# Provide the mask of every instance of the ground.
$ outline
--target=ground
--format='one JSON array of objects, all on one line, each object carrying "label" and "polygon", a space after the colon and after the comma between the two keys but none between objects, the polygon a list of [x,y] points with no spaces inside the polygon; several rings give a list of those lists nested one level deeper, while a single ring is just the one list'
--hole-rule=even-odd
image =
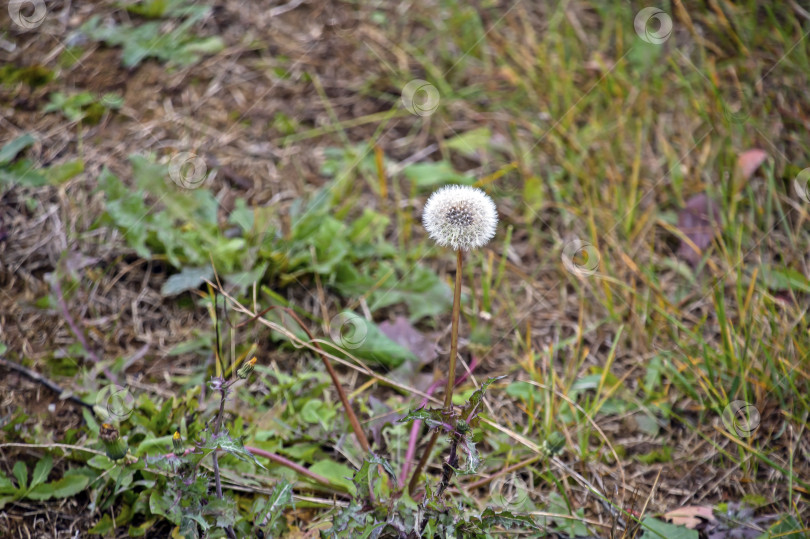
[{"label": "ground", "polygon": [[[0,537],[129,536],[136,528],[151,536],[167,536],[176,526],[148,496],[166,485],[140,470],[134,480],[158,481],[117,491],[103,479],[120,473],[61,443],[104,454],[97,423],[110,416],[111,388],[126,388],[119,428],[142,463],[154,438],[168,450],[175,430],[189,440],[210,426],[220,404],[207,380],[217,375],[215,311],[225,363],[257,356],[256,372],[227,399],[224,420],[246,445],[276,453],[330,478],[330,488],[307,483],[287,466],[264,460],[267,470],[224,459],[225,490],[244,521],[253,501],[288,479],[297,503],[283,510],[285,535],[312,536],[331,527],[330,502],[349,500],[337,484],[362,462],[343,409],[310,337],[347,348],[331,360],[375,451],[401,470],[411,428],[394,420],[421,405],[426,388],[446,375],[455,256],[430,242],[419,220],[426,197],[444,183],[473,183],[494,198],[500,220],[494,241],[465,255],[459,372],[470,374],[457,388],[459,406],[486,378],[504,376],[489,386],[477,432],[482,463],[474,476],[457,476],[449,492],[468,512],[494,505],[539,519],[544,533],[634,537],[633,518],[699,508],[724,524],[701,521],[700,534],[730,538],[726,524],[753,538],[767,530],[808,532],[810,484],[808,295],[810,291],[810,141],[807,137],[810,9],[801,2],[674,2],[651,8],[636,2],[565,1],[263,2],[136,1],[43,2],[45,17],[37,17],[35,1],[2,9],[0,88],[0,457]],[[19,461],[31,472],[49,454],[55,461],[45,479],[57,481],[73,468],[89,478],[79,492],[43,499],[17,493]],[[436,483],[448,444],[442,439],[418,490]],[[311,332],[309,338],[290,317],[273,309],[260,324],[250,317],[273,305],[292,308]],[[360,318],[347,331],[360,333],[357,347],[335,320],[348,310]],[[214,266],[228,295],[213,305]],[[415,457],[420,457],[428,435],[421,433]],[[138,36],[153,24],[155,38]],[[546,450],[558,436],[563,449]]]}]

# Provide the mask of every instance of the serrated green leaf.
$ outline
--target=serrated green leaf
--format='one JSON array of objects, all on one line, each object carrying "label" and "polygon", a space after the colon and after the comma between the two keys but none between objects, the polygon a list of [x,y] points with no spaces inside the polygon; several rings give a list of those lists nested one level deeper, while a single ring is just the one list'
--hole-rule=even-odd
[{"label": "serrated green leaf", "polygon": [[379,479],[380,475],[379,469],[382,468],[391,479],[396,489],[396,475],[390,464],[387,460],[375,455],[372,455],[365,458],[360,468],[354,474],[352,480],[356,490],[356,496],[363,499],[369,498],[375,482]]},{"label": "serrated green leaf", "polygon": [[492,533],[492,528],[496,527],[500,527],[508,530],[513,529],[535,530],[539,528],[529,516],[525,515],[514,514],[508,511],[496,511],[491,508],[486,508],[479,517],[473,517],[466,523],[459,525],[460,531],[470,532],[475,531],[475,532]]},{"label": "serrated green leaf", "polygon": [[261,468],[266,469],[255,457],[254,455],[246,450],[241,440],[231,438],[227,430],[223,430],[215,436],[210,436],[199,446],[209,452],[217,449],[221,449],[242,460],[254,463]]},{"label": "serrated green leaf", "polygon": [[498,380],[506,377],[501,375],[500,377],[488,378],[470,397],[462,415],[462,417],[468,417],[468,421],[472,421],[472,418],[475,417],[480,409],[481,402],[489,385]]},{"label": "serrated green leaf", "polygon": [[448,430],[449,426],[446,424],[444,410],[436,408],[421,408],[410,411],[402,418],[397,421],[400,422],[410,422],[414,420],[423,420],[427,426],[432,429],[437,428],[443,428],[444,430]]},{"label": "serrated green leaf", "polygon": [[252,512],[254,522],[259,527],[265,530],[265,535],[282,537],[281,530],[284,524],[283,518],[283,511],[287,508],[293,506],[293,499],[292,494],[293,488],[292,484],[283,479],[276,484],[268,498],[265,500],[260,498],[255,501]]},{"label": "serrated green leaf", "polygon": [[461,475],[469,475],[478,473],[481,462],[481,460],[475,444],[472,440],[469,434],[464,441],[460,445],[465,454],[466,454],[465,465],[462,469],[456,471]]},{"label": "serrated green leaf", "polygon": [[183,13],[177,12],[177,16],[190,15],[182,23],[169,32],[164,32],[164,23],[160,21],[142,23],[136,26],[131,24],[113,25],[103,25],[100,18],[96,16],[87,21],[81,28],[82,32],[92,39],[102,41],[111,46],[123,46],[122,62],[125,67],[134,67],[146,58],[154,57],[164,62],[182,65],[190,65],[198,62],[203,55],[218,52],[224,48],[224,41],[218,36],[200,38],[191,32],[191,27],[211,9],[207,6],[191,6],[199,9]]}]

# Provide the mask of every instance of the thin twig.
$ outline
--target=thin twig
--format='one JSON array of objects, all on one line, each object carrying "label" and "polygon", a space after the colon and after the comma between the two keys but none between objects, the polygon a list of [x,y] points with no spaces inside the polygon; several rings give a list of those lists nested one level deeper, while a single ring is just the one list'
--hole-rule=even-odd
[{"label": "thin twig", "polygon": [[325,352],[320,346],[308,328],[293,310],[280,306],[271,306],[254,316],[248,322],[260,319],[265,314],[271,310],[278,309],[283,311],[290,315],[305,332],[314,346],[324,365],[328,372],[337,392],[353,430],[364,452],[370,452],[370,444],[351,406],[334,369]]},{"label": "thin twig", "polygon": [[62,313],[68,325],[87,354],[96,365],[102,365],[102,369],[109,380],[118,386],[118,378],[105,366],[103,366],[99,357],[95,351],[89,344],[84,334],[74,320],[69,310],[63,294],[58,276],[54,274],[51,280],[51,284],[52,290]]},{"label": "thin twig", "polygon": [[[20,373],[32,380],[41,384],[61,396],[65,391],[62,387],[40,374],[14,362],[0,357],[0,366]],[[66,399],[92,410],[94,406],[73,395],[69,395]]]}]

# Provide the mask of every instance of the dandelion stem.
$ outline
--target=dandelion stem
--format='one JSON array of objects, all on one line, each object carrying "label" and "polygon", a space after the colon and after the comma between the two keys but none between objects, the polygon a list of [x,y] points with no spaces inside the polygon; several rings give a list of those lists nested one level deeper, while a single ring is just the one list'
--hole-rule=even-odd
[{"label": "dandelion stem", "polygon": [[[455,371],[458,352],[458,337],[460,313],[463,249],[456,250],[457,258],[451,326],[451,346],[449,362],[449,370],[445,392],[444,408],[448,418],[452,418],[453,407],[452,402],[453,391],[455,383]],[[418,482],[418,478],[422,470],[426,465],[432,450],[435,445],[439,435],[437,430],[432,436],[412,475],[408,488],[409,492],[413,493]]]},{"label": "dandelion stem", "polygon": [[451,345],[449,363],[449,372],[447,378],[447,383],[444,402],[445,410],[449,415],[452,411],[452,399],[455,380],[455,373],[458,349],[458,339],[460,312],[461,290],[463,255],[463,249],[457,249],[457,258],[454,293],[451,328]]}]

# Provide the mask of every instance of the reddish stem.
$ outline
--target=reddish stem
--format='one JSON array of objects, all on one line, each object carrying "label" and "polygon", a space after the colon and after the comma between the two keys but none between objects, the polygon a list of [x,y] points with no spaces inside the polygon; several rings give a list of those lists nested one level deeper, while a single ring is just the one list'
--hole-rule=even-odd
[{"label": "reddish stem", "polygon": [[266,458],[273,462],[289,468],[327,487],[345,492],[345,488],[339,485],[334,484],[328,479],[320,475],[315,473],[304,467],[277,454],[273,453],[257,448],[250,446],[245,446],[245,449],[252,454]]},{"label": "reddish stem", "polygon": [[[422,420],[414,420],[409,438],[408,447],[402,467],[400,478],[400,484],[406,484],[410,470],[411,463],[414,459],[418,439],[422,424]],[[432,395],[435,390],[445,384],[445,380],[443,378],[432,383],[425,392],[427,397],[423,398],[421,405],[423,407],[427,405],[428,401],[428,397]],[[473,356],[469,369],[457,378],[454,385],[457,386],[461,384],[466,380],[476,367],[478,363],[477,358]]]},{"label": "reddish stem", "polygon": [[[341,401],[350,424],[364,452],[366,453],[370,452],[370,445],[357,417],[354,412],[343,389],[336,373],[331,363],[320,345],[316,342],[312,342],[318,353],[331,379]],[[308,336],[310,341],[314,341],[314,336],[295,312],[288,308],[277,306],[271,306],[256,315],[251,319],[236,326],[237,327],[257,319],[273,309],[278,309],[285,312],[292,317],[301,328]]]}]

